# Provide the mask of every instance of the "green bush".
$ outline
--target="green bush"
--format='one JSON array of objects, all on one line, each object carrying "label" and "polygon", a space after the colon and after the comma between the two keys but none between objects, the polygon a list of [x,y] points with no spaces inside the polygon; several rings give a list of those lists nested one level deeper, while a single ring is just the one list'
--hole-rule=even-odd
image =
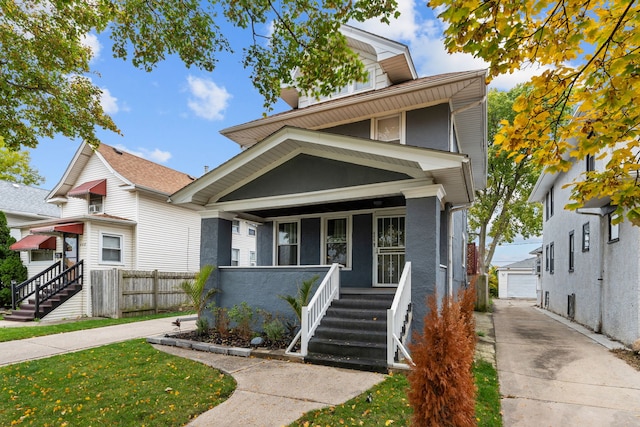
[{"label": "green bush", "polygon": [[275,318],[269,321],[268,321],[263,324],[263,330],[267,338],[271,342],[277,342],[283,339],[285,335],[285,327],[282,321],[278,318]]},{"label": "green bush", "polygon": [[234,305],[228,312],[229,317],[235,324],[236,333],[243,339],[251,339],[253,333],[253,329],[256,319],[256,313],[254,309],[245,302],[243,302],[239,305]]}]

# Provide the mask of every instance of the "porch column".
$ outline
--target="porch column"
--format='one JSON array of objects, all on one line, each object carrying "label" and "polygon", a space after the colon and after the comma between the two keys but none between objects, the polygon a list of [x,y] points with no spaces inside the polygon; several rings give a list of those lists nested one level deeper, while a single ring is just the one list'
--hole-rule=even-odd
[{"label": "porch column", "polygon": [[[219,266],[231,266],[232,234],[232,222],[233,216],[225,213],[217,212],[203,212],[201,222],[200,259],[200,266],[211,265],[217,268],[212,273],[204,289],[221,288]],[[205,315],[210,323],[214,320],[209,310],[205,310]],[[219,296],[216,296],[216,303],[219,303]]]},{"label": "porch column", "polygon": [[[444,191],[440,185],[434,185],[426,188],[405,192],[406,204],[406,260],[412,262],[412,290],[413,316],[412,331],[422,332],[424,324],[424,318],[427,313],[426,299],[443,285],[440,270],[441,221],[442,199]],[[444,296],[438,294],[438,300]],[[441,231],[446,234],[446,230]]]}]

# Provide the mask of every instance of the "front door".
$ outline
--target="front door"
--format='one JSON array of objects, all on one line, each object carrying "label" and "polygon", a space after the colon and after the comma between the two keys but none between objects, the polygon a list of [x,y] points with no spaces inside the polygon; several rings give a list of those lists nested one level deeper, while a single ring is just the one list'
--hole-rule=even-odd
[{"label": "front door", "polygon": [[375,234],[376,238],[374,243],[375,249],[374,261],[376,281],[374,286],[397,286],[405,263],[405,216],[386,216],[376,218],[376,229]]},{"label": "front door", "polygon": [[70,234],[64,233],[63,237],[64,253],[64,269],[68,268],[74,265],[78,262],[78,234]]}]

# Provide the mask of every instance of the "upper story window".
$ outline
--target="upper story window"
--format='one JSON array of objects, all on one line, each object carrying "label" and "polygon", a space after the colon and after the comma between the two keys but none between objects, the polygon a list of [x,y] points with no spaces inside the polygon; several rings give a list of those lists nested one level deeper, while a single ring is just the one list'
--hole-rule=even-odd
[{"label": "upper story window", "polygon": [[554,272],[555,255],[554,254],[554,244],[552,241],[549,245],[549,270],[550,274],[553,274]]},{"label": "upper story window", "polygon": [[257,259],[256,252],[254,251],[250,251],[250,266],[256,266],[257,264]]},{"label": "upper story window", "polygon": [[619,223],[614,223],[617,218],[617,215],[610,213],[608,217],[609,242],[615,242],[619,240]]},{"label": "upper story window", "polygon": [[103,196],[98,194],[94,194],[90,193],[89,196],[89,201],[88,208],[89,214],[96,214],[104,212],[104,203]]},{"label": "upper story window", "polygon": [[546,195],[545,200],[546,218],[547,220],[553,216],[554,210],[554,187],[552,186]]},{"label": "upper story window", "polygon": [[241,250],[233,248],[231,254],[231,266],[237,266],[239,265],[240,251]]},{"label": "upper story window", "polygon": [[403,143],[403,114],[396,114],[395,115],[378,118],[373,119],[372,126],[372,139],[389,142]]},{"label": "upper story window", "polygon": [[241,233],[240,232],[240,221],[238,220],[233,220],[232,223],[232,233],[237,234]]},{"label": "upper story window", "polygon": [[256,228],[252,226],[249,226],[248,231],[248,235],[251,236],[256,236]]},{"label": "upper story window", "polygon": [[586,158],[586,168],[585,166],[586,172],[596,171],[595,170],[595,156],[591,155],[587,155]]},{"label": "upper story window", "polygon": [[278,234],[277,241],[277,265],[298,265],[298,244],[299,240],[298,231],[298,222],[283,222],[277,224],[277,230]]},{"label": "upper story window", "polygon": [[588,222],[583,224],[582,229],[582,251],[585,252],[589,251],[590,247],[590,226]]}]

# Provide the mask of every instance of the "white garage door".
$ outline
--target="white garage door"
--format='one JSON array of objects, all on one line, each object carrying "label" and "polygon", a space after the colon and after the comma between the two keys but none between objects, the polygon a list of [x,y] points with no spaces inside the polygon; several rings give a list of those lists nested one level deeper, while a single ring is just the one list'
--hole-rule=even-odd
[{"label": "white garage door", "polygon": [[507,293],[508,298],[536,298],[536,288],[537,276],[529,274],[508,274]]}]

